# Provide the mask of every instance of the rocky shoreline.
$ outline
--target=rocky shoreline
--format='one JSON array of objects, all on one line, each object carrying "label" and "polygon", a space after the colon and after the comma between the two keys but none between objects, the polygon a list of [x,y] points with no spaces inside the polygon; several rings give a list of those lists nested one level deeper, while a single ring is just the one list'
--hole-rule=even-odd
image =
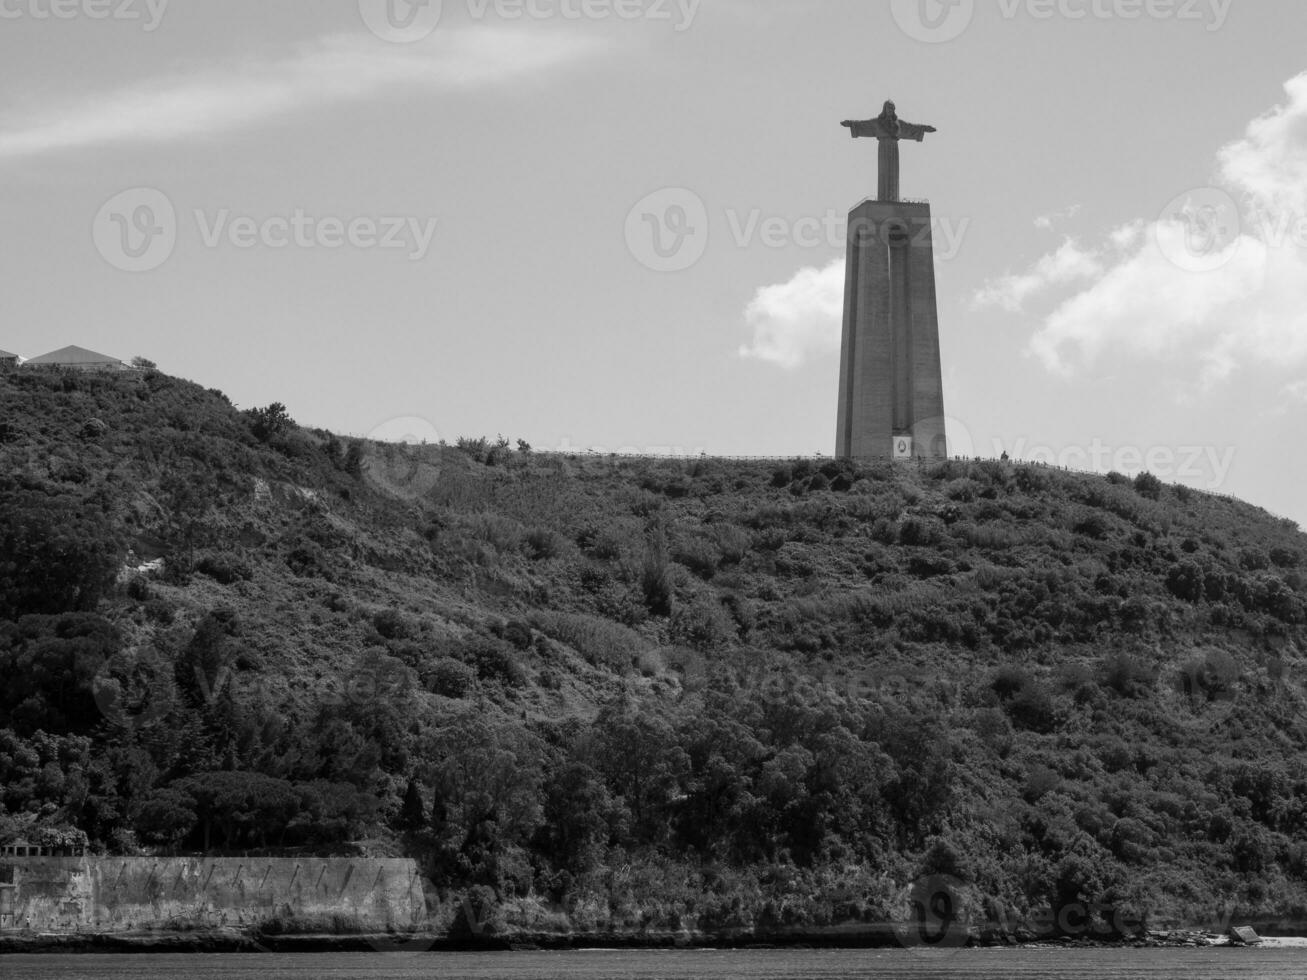
[{"label": "rocky shoreline", "polygon": [[[606,949],[753,949],[768,948],[879,949],[918,945],[900,926],[882,926],[793,931],[773,934],[701,935],[685,932],[590,933],[521,933],[453,939],[446,935],[410,934],[324,934],[270,935],[233,928],[179,932],[94,933],[11,935],[0,937],[0,954],[81,953],[212,953],[441,952]],[[1183,948],[1233,945],[1226,936],[1198,930],[1173,930],[1129,938],[1084,938],[1050,939],[1026,935],[958,936],[941,944],[944,948],[1019,946],[1034,948]]]}]

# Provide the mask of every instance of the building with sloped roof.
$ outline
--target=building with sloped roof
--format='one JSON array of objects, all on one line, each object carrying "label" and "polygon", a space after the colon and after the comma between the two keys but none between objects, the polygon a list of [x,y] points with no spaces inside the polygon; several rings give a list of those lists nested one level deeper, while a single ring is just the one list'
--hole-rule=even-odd
[{"label": "building with sloped roof", "polygon": [[24,368],[33,367],[40,368],[44,367],[88,371],[117,371],[127,369],[128,365],[120,359],[76,346],[68,346],[31,359],[24,362]]}]

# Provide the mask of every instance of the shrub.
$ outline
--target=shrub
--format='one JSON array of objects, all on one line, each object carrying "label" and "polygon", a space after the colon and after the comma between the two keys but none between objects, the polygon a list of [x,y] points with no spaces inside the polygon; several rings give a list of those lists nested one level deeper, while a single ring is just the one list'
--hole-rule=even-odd
[{"label": "shrub", "polygon": [[144,609],[147,618],[164,626],[170,625],[174,622],[175,612],[171,604],[162,599],[154,598],[146,601]]},{"label": "shrub", "polygon": [[1153,500],[1159,500],[1163,487],[1161,480],[1151,473],[1142,472],[1134,479],[1134,489],[1141,496]]},{"label": "shrub", "polygon": [[1110,525],[1105,517],[1098,513],[1090,513],[1075,523],[1073,530],[1077,533],[1095,540],[1101,540],[1107,537]]},{"label": "shrub", "polygon": [[1136,698],[1147,694],[1155,682],[1156,678],[1155,672],[1125,651],[1116,651],[1107,655],[1103,660],[1100,669],[1103,685],[1123,697]]},{"label": "shrub", "polygon": [[481,680],[501,682],[507,687],[516,688],[522,686],[525,682],[526,678],[512,651],[493,639],[484,637],[478,637],[464,644],[457,654],[458,658],[475,671]]},{"label": "shrub", "polygon": [[274,436],[292,428],[296,425],[289,415],[285,405],[279,402],[275,402],[264,408],[255,408],[248,412],[251,430],[257,439],[262,442],[267,442]]},{"label": "shrub", "polygon": [[396,641],[411,639],[416,635],[416,627],[401,613],[395,609],[383,609],[374,614],[372,618],[372,625],[383,639]]},{"label": "shrub", "polygon": [[540,611],[531,616],[535,627],[550,638],[573,648],[592,665],[605,665],[621,670],[627,669],[648,644],[633,630],[607,620],[585,615],[558,612]]},{"label": "shrub", "polygon": [[565,539],[554,530],[543,528],[533,528],[526,533],[524,540],[524,550],[529,557],[535,560],[546,560],[559,557],[564,551],[565,545]]},{"label": "shrub", "polygon": [[734,621],[718,603],[707,597],[697,597],[694,601],[677,609],[671,620],[671,637],[674,643],[702,652],[710,652],[721,649],[735,638]]},{"label": "shrub", "polygon": [[1000,667],[996,672],[990,683],[991,688],[1000,699],[1006,701],[1035,683],[1033,676],[1026,669],[1013,665]]},{"label": "shrub", "polygon": [[1197,602],[1205,597],[1205,575],[1202,566],[1190,559],[1186,559],[1173,566],[1167,574],[1166,583],[1167,589],[1176,597],[1189,602]]},{"label": "shrub", "polygon": [[721,553],[714,542],[703,537],[695,536],[678,542],[673,549],[672,556],[677,562],[685,566],[697,575],[706,580],[714,575],[722,559]]},{"label": "shrub", "polygon": [[640,581],[647,608],[655,615],[666,615],[670,614],[673,582],[664,544],[660,538],[651,542],[646,549],[641,567]]},{"label": "shrub", "polygon": [[510,643],[518,650],[526,650],[532,647],[534,640],[532,630],[529,624],[520,620],[511,620],[505,623],[496,625],[493,629],[496,635]]},{"label": "shrub", "polygon": [[943,536],[942,530],[938,522],[933,520],[916,516],[908,516],[901,520],[898,529],[898,541],[903,545],[920,547],[929,546],[939,543]]},{"label": "shrub", "polygon": [[239,581],[247,581],[253,577],[253,572],[250,566],[235,555],[223,553],[203,556],[196,563],[196,570],[224,585],[232,585]]},{"label": "shrub", "polygon": [[713,529],[713,539],[721,555],[722,561],[727,564],[737,564],[745,559],[750,549],[752,542],[750,534],[742,528],[732,524],[718,524]]},{"label": "shrub", "polygon": [[475,683],[477,674],[471,667],[461,661],[449,658],[440,658],[422,677],[424,688],[432,693],[453,699],[462,699],[471,691]]}]

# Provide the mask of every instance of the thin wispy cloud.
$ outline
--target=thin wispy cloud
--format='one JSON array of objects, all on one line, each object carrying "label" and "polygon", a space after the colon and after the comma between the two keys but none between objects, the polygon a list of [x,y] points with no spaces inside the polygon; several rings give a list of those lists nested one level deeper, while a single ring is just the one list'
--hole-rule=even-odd
[{"label": "thin wispy cloud", "polygon": [[973,309],[996,306],[1011,312],[1019,312],[1028,300],[1053,287],[1083,279],[1090,279],[1103,273],[1103,267],[1098,255],[1083,248],[1073,239],[1067,239],[1058,250],[1042,257],[1025,273],[1006,276],[986,284],[973,298]]},{"label": "thin wispy cloud", "polygon": [[382,43],[370,35],[332,35],[300,44],[281,55],[197,66],[194,70],[146,78],[114,90],[27,109],[0,112],[0,161],[91,147],[138,143],[164,143],[231,132],[294,113],[346,102],[365,100],[393,90],[460,91],[537,76],[578,63],[598,53],[598,41],[585,35],[479,28],[440,30],[421,44],[402,46]]},{"label": "thin wispy cloud", "polygon": [[1034,220],[1035,227],[1041,230],[1052,230],[1057,224],[1071,219],[1078,215],[1082,209],[1082,205],[1076,204],[1064,209],[1037,216]]}]

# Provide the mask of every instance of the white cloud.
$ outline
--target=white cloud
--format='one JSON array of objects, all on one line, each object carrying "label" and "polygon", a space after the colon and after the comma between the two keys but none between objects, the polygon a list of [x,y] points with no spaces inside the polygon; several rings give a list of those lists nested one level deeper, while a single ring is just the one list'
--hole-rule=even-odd
[{"label": "white cloud", "polygon": [[1289,209],[1301,215],[1307,212],[1307,71],[1288,81],[1284,86],[1289,101],[1250,123],[1244,137],[1222,148],[1218,156],[1222,176],[1226,182],[1248,194],[1262,207]]},{"label": "white cloud", "polygon": [[1125,251],[1135,246],[1140,240],[1146,229],[1146,223],[1141,220],[1135,220],[1112,230],[1109,234],[1109,240],[1114,248],[1118,251]]},{"label": "white cloud", "polygon": [[1077,364],[1092,364],[1109,350],[1155,359],[1188,360],[1196,355],[1207,381],[1226,376],[1241,352],[1226,339],[1249,334],[1251,325],[1244,312],[1266,286],[1267,250],[1259,241],[1245,238],[1229,245],[1225,263],[1214,271],[1192,272],[1175,265],[1171,258],[1186,230],[1178,221],[1155,224],[1151,234],[1141,237],[1135,250],[1112,266],[1089,288],[1063,301],[1047,318],[1029,346],[1051,372],[1070,375]]},{"label": "white cloud", "polygon": [[789,369],[797,368],[811,357],[838,352],[841,340],[846,261],[838,258],[823,269],[808,266],[800,270],[787,282],[761,288],[745,311],[745,319],[753,334],[753,343],[740,348],[740,356],[771,362]]},{"label": "white cloud", "polygon": [[[1307,361],[1307,251],[1266,231],[1298,222],[1307,214],[1307,77],[1305,73],[1287,83],[1288,102],[1250,124],[1245,137],[1219,150],[1220,175],[1228,190],[1261,216],[1217,241],[1201,239],[1213,229],[1200,227],[1186,210],[1149,223],[1134,222],[1110,232],[1098,254],[1105,265],[1092,284],[1060,302],[1035,334],[1028,349],[1051,371],[1065,375],[1092,364],[1109,351],[1176,366],[1206,386],[1223,380],[1245,365],[1290,368]],[[1039,264],[1024,277],[1011,277],[985,289],[1002,303],[1028,279],[1044,283]],[[1198,229],[1200,249],[1194,253],[1194,230]]]},{"label": "white cloud", "polygon": [[1082,211],[1082,205],[1076,204],[1061,210],[1038,216],[1034,221],[1035,228],[1052,231],[1056,223],[1073,218]]},{"label": "white cloud", "polygon": [[405,46],[385,44],[370,35],[332,35],[298,45],[285,55],[264,59],[247,59],[173,75],[148,78],[108,92],[37,109],[0,114],[0,160],[93,146],[137,142],[160,143],[211,135],[256,124],[297,111],[335,103],[365,99],[391,89],[444,91],[494,84],[563,67],[592,54],[596,42],[574,34],[567,36],[483,28],[438,31],[426,42]]},{"label": "white cloud", "polygon": [[1098,276],[1103,272],[1102,264],[1095,252],[1083,250],[1073,239],[1067,239],[1057,251],[1043,256],[1024,274],[1007,276],[987,283],[973,297],[973,308],[996,306],[1011,312],[1019,312],[1027,300],[1055,286]]}]

